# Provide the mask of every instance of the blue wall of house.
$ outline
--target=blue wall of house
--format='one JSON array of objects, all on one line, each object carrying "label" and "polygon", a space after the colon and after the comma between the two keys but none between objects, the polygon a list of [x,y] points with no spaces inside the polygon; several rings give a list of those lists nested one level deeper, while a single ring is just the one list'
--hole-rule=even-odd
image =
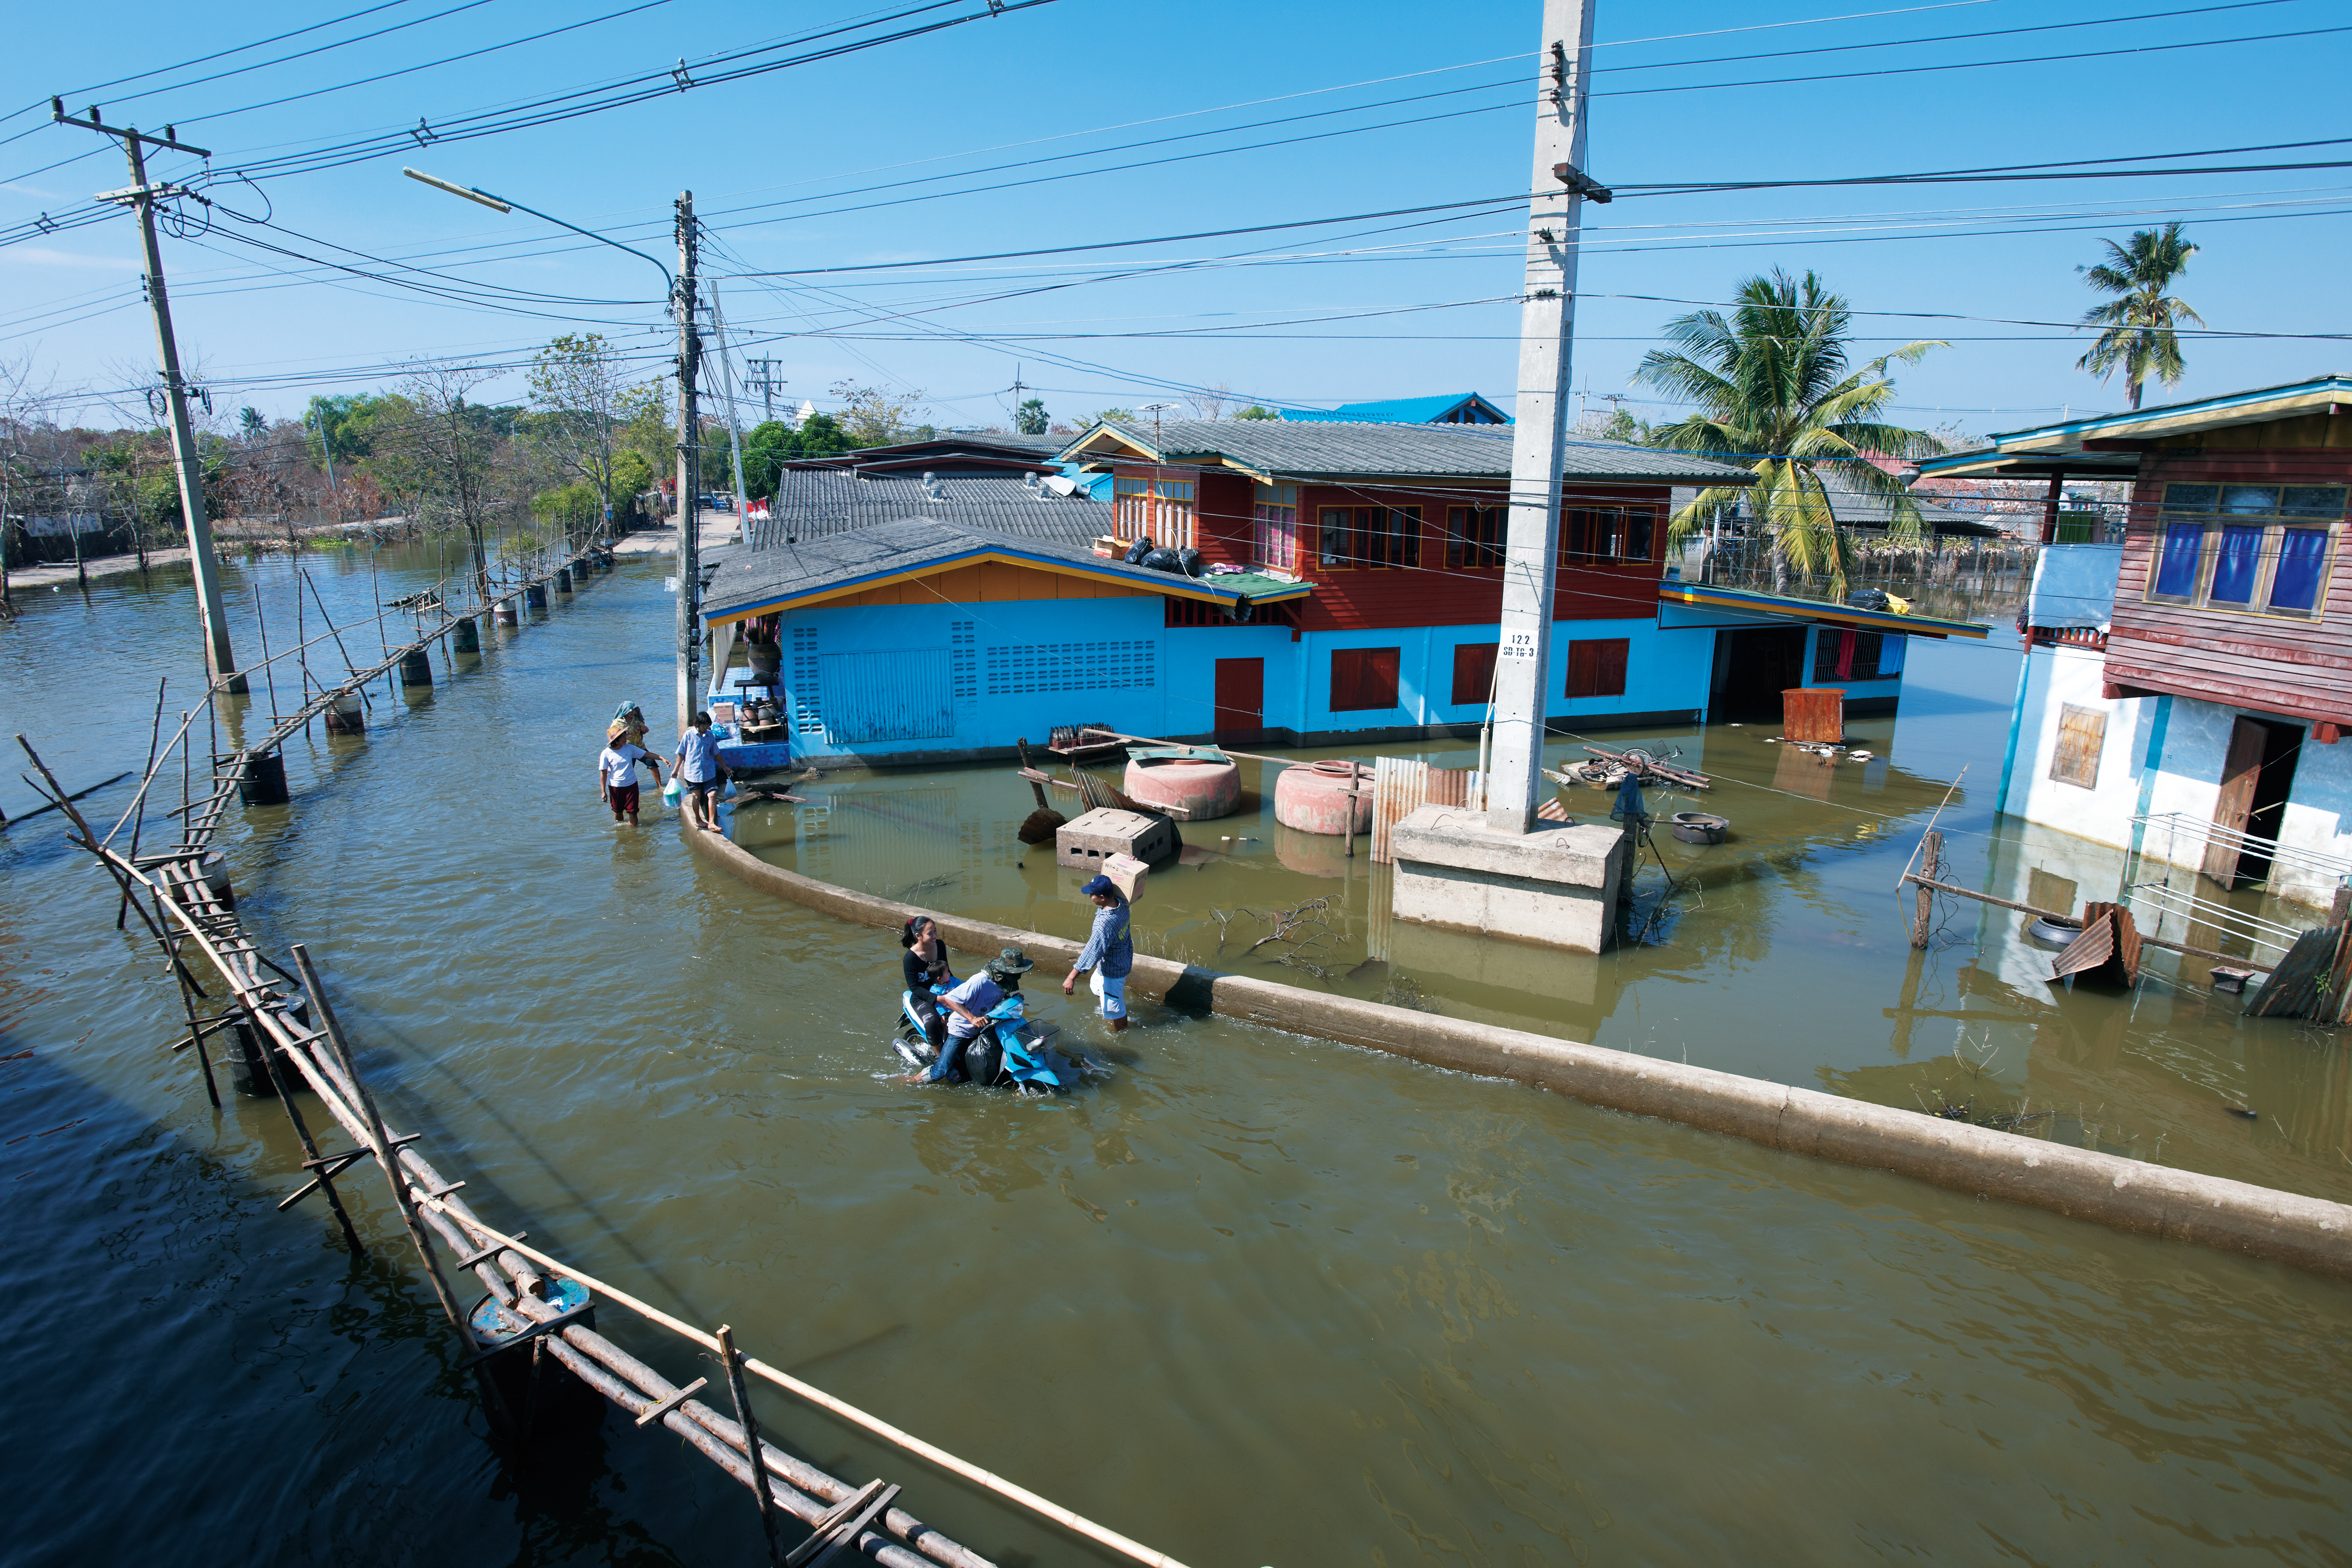
[{"label": "blue wall of house", "polygon": [[[1149,735],[1202,736],[1213,731],[1218,659],[1264,660],[1263,728],[1322,738],[1479,723],[1485,704],[1452,702],[1454,647],[1497,641],[1495,625],[1299,634],[1281,625],[1167,627],[1159,597],[810,609],[789,616],[782,629],[783,670],[796,755],[813,759],[894,759],[1009,750],[1022,736],[1041,746],[1053,726],[1101,721]],[[1716,637],[1710,628],[1663,627],[1647,619],[1556,623],[1546,716],[1563,722],[1683,721],[1707,710]],[[1399,648],[1398,704],[1383,710],[1330,710],[1332,653],[1365,647]],[[1624,638],[1628,644],[1623,693],[1571,699],[1565,695],[1570,643],[1588,638]],[[1897,694],[1900,675],[1843,683],[1853,701]]]}]

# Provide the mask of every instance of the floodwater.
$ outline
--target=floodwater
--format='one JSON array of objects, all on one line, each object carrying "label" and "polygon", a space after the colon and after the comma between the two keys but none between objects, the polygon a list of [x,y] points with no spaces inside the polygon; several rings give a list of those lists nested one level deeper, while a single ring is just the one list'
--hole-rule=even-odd
[{"label": "floodwater", "polygon": [[[656,562],[597,579],[413,700],[376,688],[374,733],[289,747],[292,807],[232,814],[226,841],[243,908],[270,950],[309,942],[380,1093],[486,1215],[898,1424],[1193,1564],[2033,1561],[2344,1563],[2352,1495],[2351,1291],[2289,1269],[2144,1240],[1335,1045],[1143,1005],[1108,1079],[1054,1103],[896,1084],[885,1037],[898,982],[888,939],[756,894],[684,853],[667,814],[616,830],[596,803],[590,757],[616,700],[662,707],[669,601]],[[1,1440],[17,1561],[751,1563],[761,1549],[751,1501],[673,1437],[614,1420],[514,1465],[493,1449],[381,1192],[357,1189],[370,1259],[352,1265],[320,1210],[272,1208],[300,1179],[281,1112],[264,1102],[206,1106],[151,943],[113,931],[110,887],[60,840],[52,814],[0,835],[0,1129],[15,1361]],[[1373,920],[1382,872],[1289,844],[1256,814],[1187,828],[1195,863],[1156,877],[1137,922],[1162,951],[1243,970],[1248,910],[1332,897],[1328,940],[1279,976],[1882,1100],[2029,1116],[2031,1134],[2347,1197],[2342,1048],[2325,1031],[2243,1020],[2168,957],[2135,997],[2042,985],[2010,916],[1940,908],[1937,943],[1914,957],[1892,884],[1960,765],[1968,780],[1942,818],[1953,880],[2021,897],[2033,870],[2111,897],[2120,858],[1991,818],[2014,649],[1919,647],[1902,719],[1855,722],[1885,761],[1808,774],[1747,728],[1647,736],[1725,781],[1700,804],[1734,818],[1733,842],[1702,852],[1663,838],[1636,898],[1643,943],[1596,960],[1471,962]],[[737,830],[780,861],[957,910],[1076,933],[1072,881],[1012,840],[1027,789],[999,766],[816,782],[824,807],[748,811]],[[141,762],[156,677],[197,684],[184,574],[38,597],[0,638],[0,714],[76,786]],[[900,1481],[913,1510],[1007,1565],[1105,1558],[818,1415],[762,1395],[762,1425],[840,1475]],[[429,558],[334,550],[307,558],[339,626],[430,581]],[[237,566],[239,615],[261,594],[275,645],[294,614],[287,565]],[[599,1326],[681,1379],[710,1371],[608,1307]],[[1037,986],[1045,1011],[1085,1033],[1078,1009]]]}]

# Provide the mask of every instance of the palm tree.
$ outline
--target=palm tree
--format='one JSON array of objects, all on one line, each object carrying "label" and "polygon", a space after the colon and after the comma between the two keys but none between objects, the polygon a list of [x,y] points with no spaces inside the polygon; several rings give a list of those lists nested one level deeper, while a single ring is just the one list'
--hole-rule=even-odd
[{"label": "palm tree", "polygon": [[1709,308],[1670,321],[1665,333],[1677,349],[1649,352],[1633,378],[1697,406],[1697,413],[1652,431],[1653,445],[1742,463],[1758,476],[1753,487],[1710,487],[1670,519],[1668,542],[1678,544],[1706,522],[1731,512],[1746,496],[1772,542],[1776,589],[1790,572],[1830,575],[1836,596],[1844,595],[1851,540],[1836,524],[1819,470],[1826,468],[1858,491],[1887,500],[1891,537],[1916,538],[1922,523],[1917,507],[1901,480],[1867,459],[1873,455],[1911,458],[1941,452],[1944,444],[1932,435],[1880,421],[1895,391],[1886,371],[1893,362],[1916,363],[1941,342],[1916,341],[1850,372],[1845,339],[1851,325],[1851,307],[1809,270],[1800,279],[1779,270],[1741,283],[1731,317]]},{"label": "palm tree", "polygon": [[2187,302],[2165,294],[2199,247],[2183,238],[2181,223],[2174,221],[2160,229],[2134,232],[2127,247],[2105,240],[2110,260],[2094,267],[2077,268],[2090,287],[2117,297],[2084,313],[2083,324],[2105,328],[2077,367],[2106,379],[2119,367],[2125,373],[2130,409],[2141,407],[2143,384],[2151,373],[2166,386],[2178,384],[2186,371],[2175,330],[2180,322],[2205,325]]}]

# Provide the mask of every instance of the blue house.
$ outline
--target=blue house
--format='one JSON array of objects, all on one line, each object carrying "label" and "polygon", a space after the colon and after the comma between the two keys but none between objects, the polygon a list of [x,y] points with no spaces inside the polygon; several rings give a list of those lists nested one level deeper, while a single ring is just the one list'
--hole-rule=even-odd
[{"label": "blue house", "polygon": [[[883,764],[997,756],[1058,726],[1107,721],[1131,732],[1238,744],[1346,745],[1475,733],[1488,713],[1497,649],[1510,448],[1507,427],[1258,420],[1099,424],[1059,455],[1064,463],[1113,479],[1113,502],[1056,493],[1055,476],[814,475],[740,547],[709,559],[704,601],[719,692],[750,679],[773,682],[795,763]],[[1863,709],[1898,691],[1904,636],[1981,635],[1981,627],[1684,584],[1667,573],[1664,526],[1673,485],[1750,483],[1748,470],[1618,442],[1575,442],[1564,465],[1549,717],[1562,731],[1687,724],[1810,682],[1844,684]],[[1126,564],[1125,545],[1139,538],[1201,555],[1197,578]]]}]

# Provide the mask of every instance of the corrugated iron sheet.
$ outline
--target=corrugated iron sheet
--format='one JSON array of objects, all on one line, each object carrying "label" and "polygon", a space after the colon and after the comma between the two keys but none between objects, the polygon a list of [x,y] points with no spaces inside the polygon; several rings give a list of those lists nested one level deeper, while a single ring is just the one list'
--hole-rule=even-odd
[{"label": "corrugated iron sheet", "polygon": [[1375,759],[1371,858],[1375,864],[1394,864],[1391,840],[1395,825],[1423,804],[1469,808],[1479,795],[1476,771],[1432,768],[1423,760],[1381,757]]},{"label": "corrugated iron sheet", "polygon": [[948,738],[956,732],[951,699],[950,650],[940,648],[879,653],[824,654],[821,659],[826,737],[834,744]]}]

